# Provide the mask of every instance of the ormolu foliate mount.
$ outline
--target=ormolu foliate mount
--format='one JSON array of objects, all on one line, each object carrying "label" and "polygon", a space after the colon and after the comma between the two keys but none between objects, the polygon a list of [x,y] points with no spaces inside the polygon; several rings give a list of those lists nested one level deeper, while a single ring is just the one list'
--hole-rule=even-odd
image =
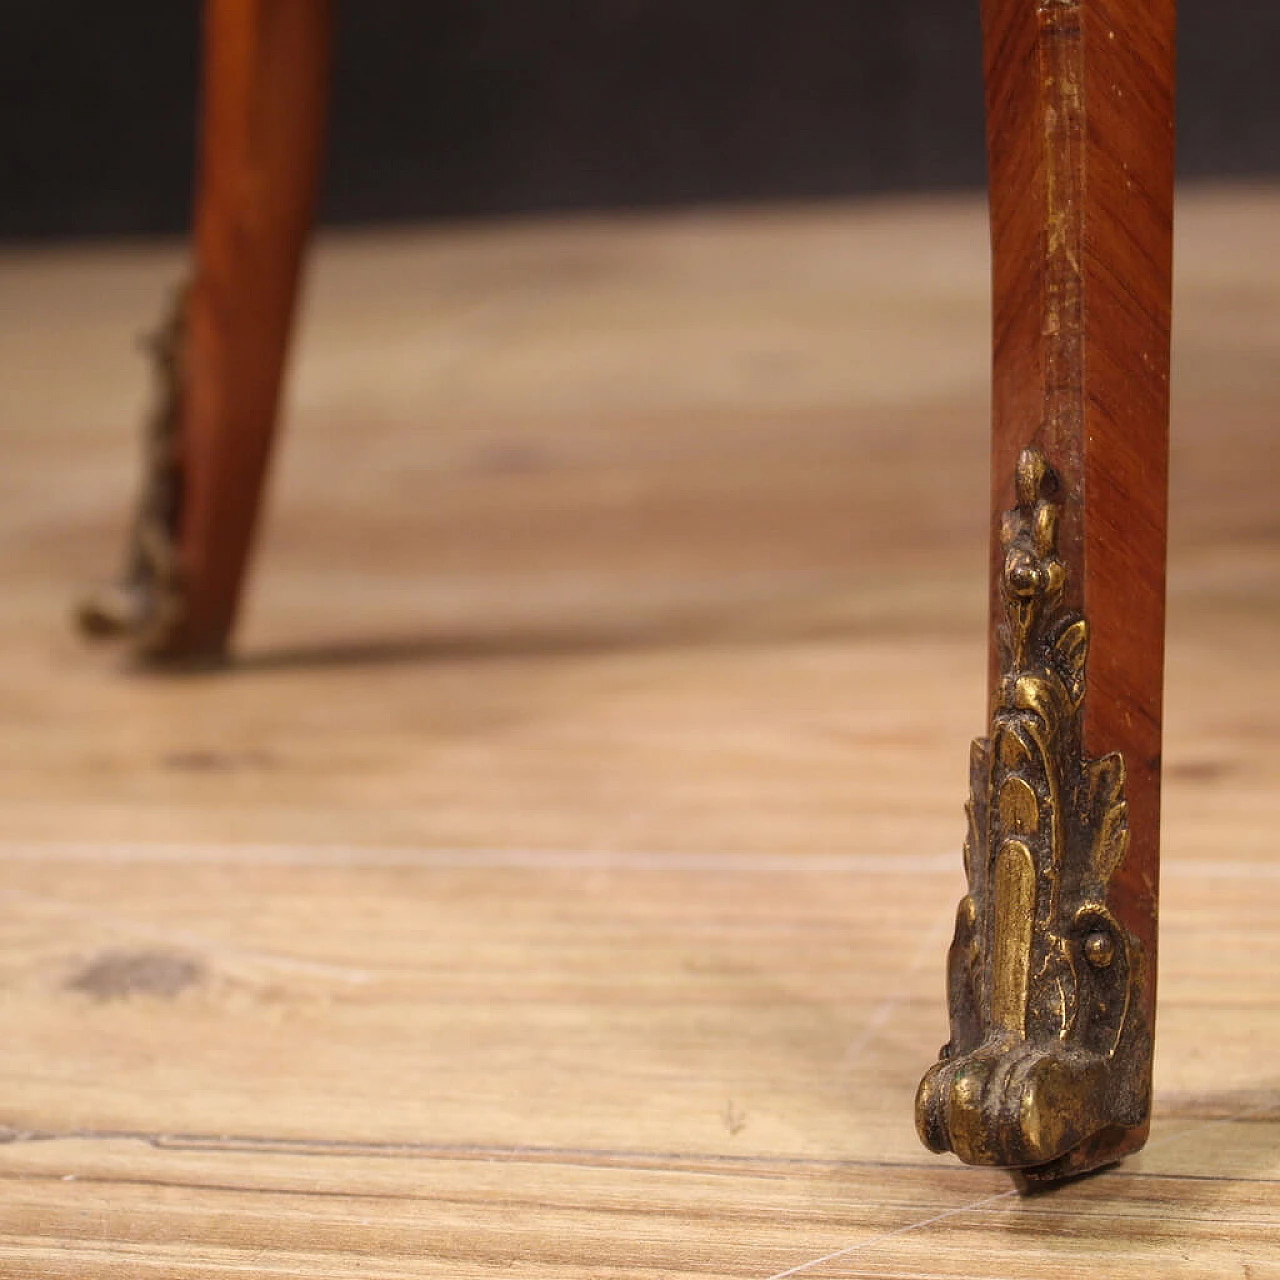
[{"label": "ormolu foliate mount", "polygon": [[82,632],[94,638],[129,638],[143,655],[164,651],[180,621],[184,605],[177,541],[182,497],[180,422],[185,383],[184,357],[186,289],[178,291],[162,324],[148,340],[156,386],[155,401],[145,424],[143,485],[129,539],[125,569],[119,582],[94,590],[79,603],[76,615]]},{"label": "ormolu foliate mount", "polygon": [[1058,556],[1058,478],[1040,450],[1027,449],[1017,462],[1017,507],[1005,515],[1000,590],[1006,617],[999,631],[1001,662],[989,736],[972,744],[968,834],[963,856],[969,891],[961,902],[947,968],[951,1039],[918,1088],[916,1116],[920,1136],[934,1152],[952,1151],[967,1163],[1015,1168],[1029,1182],[1050,1181],[1106,1163],[1119,1135],[1143,1124],[1150,1104],[1151,1032],[1138,997],[1146,961],[1138,940],[1119,923],[1108,904],[1110,886],[1127,855],[1129,836],[1124,759],[1117,753],[1090,760],[1082,751],[1083,706],[1088,688],[1089,621],[1062,604],[1069,569]]}]

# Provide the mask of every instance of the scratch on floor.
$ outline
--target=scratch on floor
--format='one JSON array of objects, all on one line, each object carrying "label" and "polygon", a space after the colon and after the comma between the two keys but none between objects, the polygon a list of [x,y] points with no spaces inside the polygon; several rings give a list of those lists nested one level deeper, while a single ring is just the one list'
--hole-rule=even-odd
[{"label": "scratch on floor", "polygon": [[[973,1202],[862,1240],[843,1249],[832,1252],[770,1276],[766,1280],[786,1280],[790,1277],[800,1275],[826,1263],[845,1258],[862,1251],[874,1248],[886,1242],[932,1226],[951,1218],[984,1210],[990,1205],[1011,1200],[1023,1201],[1015,1187],[1005,1192],[995,1194]],[[1280,1103],[1272,1102],[1248,1108],[1229,1116],[1206,1121],[1147,1144],[1145,1151],[1156,1149],[1215,1128],[1280,1110]]]},{"label": "scratch on floor", "polygon": [[848,1256],[918,1230],[921,1230],[953,1217],[980,1210],[988,1205],[1015,1197],[1019,1194],[1015,1188],[1005,1192],[992,1195],[963,1206],[948,1210],[930,1217],[860,1241],[843,1249],[832,1252],[771,1276],[766,1280],[785,1280],[789,1277],[799,1275],[816,1267]]},{"label": "scratch on floor", "polygon": [[810,854],[755,853],[731,850],[695,851],[599,848],[582,849],[509,847],[365,846],[326,843],[294,844],[123,842],[57,842],[0,840],[0,862],[36,860],[110,864],[189,864],[250,867],[277,866],[442,870],[507,869],[522,871],[588,870],[677,874],[811,874],[908,875],[959,873],[959,859],[955,854],[884,855],[834,852]]},{"label": "scratch on floor", "polygon": [[1230,1115],[1200,1122],[1187,1128],[1171,1134],[1167,1134],[1148,1142],[1137,1155],[1139,1156],[1216,1128],[1259,1117],[1272,1112],[1280,1111],[1280,1101],[1273,1100],[1267,1103],[1259,1104]]},{"label": "scratch on floor", "polygon": [[905,980],[923,971],[931,962],[940,961],[954,917],[954,909],[949,905],[941,916],[921,934],[919,943],[900,975],[904,979],[893,993],[887,996],[874,1008],[863,1029],[853,1040],[845,1053],[842,1065],[845,1070],[851,1068],[862,1056],[881,1030],[891,1022],[893,1016],[912,991]]}]

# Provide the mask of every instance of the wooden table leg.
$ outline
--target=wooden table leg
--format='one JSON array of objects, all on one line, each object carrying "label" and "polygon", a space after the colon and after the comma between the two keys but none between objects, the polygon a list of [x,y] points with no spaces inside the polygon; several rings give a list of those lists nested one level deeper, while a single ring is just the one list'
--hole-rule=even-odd
[{"label": "wooden table leg", "polygon": [[127,634],[143,656],[156,660],[217,661],[224,655],[236,614],[267,470],[305,243],[309,232],[323,144],[333,23],[331,0],[205,0],[203,101],[194,234],[194,276],[157,344],[163,391],[148,433],[147,478],[122,586],[96,595],[79,611],[83,626],[93,634]]},{"label": "wooden table leg", "polygon": [[1148,1132],[1155,1003],[1173,165],[1174,0],[983,0],[994,283],[993,518],[991,577],[991,726],[973,749],[966,866],[968,884],[949,961],[951,1040],[920,1086],[916,1121],[926,1145],[972,1163],[1017,1168],[1026,1184],[1056,1180],[1118,1159],[1142,1146]]}]

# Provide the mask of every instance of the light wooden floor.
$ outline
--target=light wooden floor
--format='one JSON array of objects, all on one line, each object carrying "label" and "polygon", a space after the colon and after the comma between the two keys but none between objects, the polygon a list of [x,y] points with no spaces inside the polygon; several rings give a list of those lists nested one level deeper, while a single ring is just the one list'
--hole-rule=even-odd
[{"label": "light wooden floor", "polygon": [[943,955],[957,895],[968,738],[982,730],[986,376],[985,219],[974,200],[326,238],[316,260],[289,422],[238,671],[199,679],[144,679],[81,647],[66,624],[75,585],[115,567],[146,380],[131,346],[179,269],[173,249],[22,250],[0,255],[0,525],[6,550],[0,623],[0,905],[0,1275],[27,1278],[225,1277],[836,1278],[1280,1277],[1280,295],[1280,190],[1189,193],[1181,220],[1161,1015],[1154,1142],[1120,1169],[1048,1196],[1021,1201],[1004,1178],[927,1155],[911,1128],[913,1087],[944,1037]]}]

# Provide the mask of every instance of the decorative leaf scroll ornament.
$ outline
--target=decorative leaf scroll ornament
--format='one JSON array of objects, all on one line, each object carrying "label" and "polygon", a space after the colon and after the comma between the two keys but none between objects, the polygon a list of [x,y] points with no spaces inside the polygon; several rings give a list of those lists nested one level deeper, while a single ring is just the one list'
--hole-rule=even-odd
[{"label": "decorative leaf scroll ornament", "polygon": [[1029,1180],[1048,1180],[1094,1166],[1116,1131],[1141,1124],[1149,1103],[1150,1034],[1131,995],[1139,988],[1144,960],[1138,941],[1120,925],[1107,905],[1111,881],[1127,854],[1129,835],[1124,762],[1118,752],[1092,761],[1082,755],[1082,722],[1089,634],[1086,620],[1062,605],[1068,570],[1058,556],[1058,479],[1039,450],[1029,449],[1018,459],[1016,508],[1003,518],[1001,592],[1006,618],[999,632],[1001,678],[994,700],[990,737],[973,743],[965,863],[968,892],[960,904],[948,965],[951,1039],[920,1085],[916,1105],[917,1127],[925,1144],[936,1152],[950,1150],[968,1163],[1021,1169]]},{"label": "decorative leaf scroll ornament", "polygon": [[185,616],[185,600],[177,546],[183,483],[180,431],[185,385],[186,288],[179,289],[162,324],[146,343],[151,355],[156,387],[155,404],[146,421],[143,486],[129,541],[126,566],[121,582],[93,590],[78,606],[77,615],[82,632],[94,638],[130,637],[140,654],[155,655],[165,650]]}]

